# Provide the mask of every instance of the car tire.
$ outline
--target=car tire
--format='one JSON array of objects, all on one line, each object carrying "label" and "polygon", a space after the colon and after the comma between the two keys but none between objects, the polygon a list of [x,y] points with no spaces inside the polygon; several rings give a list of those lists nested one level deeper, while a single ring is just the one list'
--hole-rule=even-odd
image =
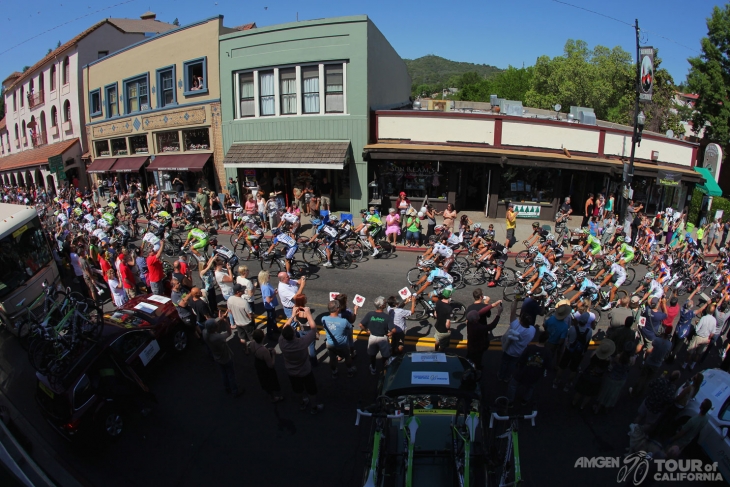
[{"label": "car tire", "polygon": [[126,424],[126,417],[118,407],[110,406],[102,409],[97,416],[96,422],[100,436],[109,441],[115,441],[119,439],[124,432]]},{"label": "car tire", "polygon": [[189,345],[189,335],[187,330],[182,327],[178,327],[173,333],[171,339],[171,343],[173,352],[177,354],[181,354],[185,352]]}]

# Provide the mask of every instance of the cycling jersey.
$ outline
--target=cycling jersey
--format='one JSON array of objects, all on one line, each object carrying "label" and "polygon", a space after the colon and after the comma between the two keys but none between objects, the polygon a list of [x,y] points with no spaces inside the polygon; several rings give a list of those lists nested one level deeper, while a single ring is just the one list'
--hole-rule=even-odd
[{"label": "cycling jersey", "polygon": [[84,225],[84,228],[87,233],[93,233],[96,229],[96,227],[94,223],[89,222]]},{"label": "cycling jersey", "polygon": [[538,276],[542,281],[543,284],[551,285],[557,283],[557,276],[551,271],[547,265],[541,265],[538,269]]},{"label": "cycling jersey", "polygon": [[380,226],[383,224],[381,219],[379,215],[375,214],[367,214],[363,220],[363,223],[367,223],[371,225],[372,226],[377,225],[375,226]]},{"label": "cycling jersey", "polygon": [[627,277],[627,273],[623,266],[617,263],[613,263],[609,271],[609,274],[616,277],[614,284],[613,283],[614,287],[619,288],[625,281]]},{"label": "cycling jersey", "polygon": [[110,228],[111,225],[105,220],[101,218],[97,220],[96,225],[99,228],[101,228],[105,230],[109,228]]},{"label": "cycling jersey", "polygon": [[331,241],[335,239],[337,237],[338,233],[336,229],[329,225],[323,225],[319,231],[318,235],[322,236],[321,237]]},{"label": "cycling jersey", "polygon": [[497,258],[502,257],[507,255],[507,248],[503,245],[502,244],[497,242],[493,242],[490,248],[494,253],[494,256]]},{"label": "cycling jersey", "polygon": [[463,236],[459,235],[456,234],[452,232],[446,240],[447,243],[451,245],[456,245],[460,244],[463,240]]},{"label": "cycling jersey", "polygon": [[622,256],[622,260],[624,260],[626,264],[627,263],[631,261],[634,257],[635,249],[624,242],[625,243],[622,243],[619,249],[619,252]]},{"label": "cycling jersey", "polygon": [[438,243],[435,243],[433,249],[433,253],[442,257],[446,258],[450,258],[453,254],[453,250],[449,247],[441,243],[436,242]]},{"label": "cycling jersey", "polygon": [[112,224],[113,223],[115,219],[114,215],[113,215],[109,213],[103,213],[102,215],[102,219],[103,219],[110,224]]},{"label": "cycling jersey", "polygon": [[659,270],[658,272],[662,278],[663,277],[670,278],[671,276],[671,272],[669,267],[665,262],[661,261],[660,261],[659,266]]},{"label": "cycling jersey", "polygon": [[108,235],[103,231],[105,230],[99,229],[98,228],[92,232],[92,235],[98,238],[99,240],[104,241],[108,243]]},{"label": "cycling jersey", "polygon": [[594,255],[598,254],[601,250],[601,241],[592,235],[588,235],[587,239],[586,240],[587,244],[590,246],[590,250],[589,250],[592,255]]},{"label": "cycling jersey", "polygon": [[664,291],[662,285],[654,279],[652,279],[649,285],[649,297],[651,298],[655,297],[660,298],[664,296]]},{"label": "cycling jersey", "polygon": [[579,291],[584,292],[588,290],[592,292],[596,292],[597,293],[599,289],[599,286],[588,278],[584,278],[581,284]]},{"label": "cycling jersey", "polygon": [[287,212],[282,215],[282,220],[292,224],[298,223],[299,219],[297,216],[292,213],[288,212]]},{"label": "cycling jersey", "polygon": [[287,247],[292,248],[290,247],[295,247],[297,244],[296,240],[287,234],[283,233],[281,233],[274,238],[274,244],[281,243],[285,244]]},{"label": "cycling jersey", "polygon": [[93,223],[95,222],[95,218],[90,214],[85,214],[83,218],[89,223]]},{"label": "cycling jersey", "polygon": [[252,240],[260,238],[263,234],[263,230],[259,226],[252,222],[248,222],[243,226],[242,230],[247,236],[248,239]]},{"label": "cycling jersey", "polygon": [[441,268],[437,268],[430,271],[428,276],[427,281],[432,283],[436,280],[446,281],[449,285],[453,283],[453,277]]}]

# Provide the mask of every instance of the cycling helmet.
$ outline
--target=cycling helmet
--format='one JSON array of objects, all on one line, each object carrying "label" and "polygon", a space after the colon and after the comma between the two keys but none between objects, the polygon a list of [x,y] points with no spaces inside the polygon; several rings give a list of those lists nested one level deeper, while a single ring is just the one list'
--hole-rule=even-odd
[{"label": "cycling helmet", "polygon": [[719,254],[724,255],[727,251],[726,247],[721,247],[719,250]]},{"label": "cycling helmet", "polygon": [[608,261],[610,263],[614,263],[616,260],[615,256],[611,255],[609,255],[605,257],[606,261]]},{"label": "cycling helmet", "polygon": [[238,214],[243,213],[244,209],[240,207],[238,207],[235,209],[235,213]]},{"label": "cycling helmet", "polygon": [[276,236],[282,233],[282,230],[279,228],[273,228],[271,231],[272,235]]},{"label": "cycling helmet", "polygon": [[529,253],[531,254],[535,254],[539,251],[538,247],[533,245],[528,250]]},{"label": "cycling helmet", "polygon": [[540,224],[539,222],[533,222],[532,225],[533,228],[539,228]]},{"label": "cycling helmet", "polygon": [[551,233],[548,233],[546,237],[545,236],[546,240],[551,241],[555,240],[555,236]]},{"label": "cycling helmet", "polygon": [[650,280],[654,279],[655,276],[653,272],[647,272],[645,276],[644,275],[644,280]]},{"label": "cycling helmet", "polygon": [[542,256],[538,256],[534,259],[534,263],[537,265],[541,265],[545,264],[545,260]]},{"label": "cycling helmet", "polygon": [[580,271],[575,274],[575,279],[577,280],[581,280],[587,277],[587,273],[583,271]]},{"label": "cycling helmet", "polygon": [[446,228],[442,225],[437,225],[434,229],[435,232],[440,232],[444,230]]},{"label": "cycling helmet", "polygon": [[246,215],[241,218],[242,223],[243,222],[246,223],[250,221],[251,219],[252,218],[248,215]]},{"label": "cycling helmet", "polygon": [[209,244],[214,247],[216,247],[218,244],[217,238],[212,238],[209,240]]},{"label": "cycling helmet", "polygon": [[424,266],[429,266],[433,264],[435,262],[431,259],[427,259],[425,260],[421,259],[419,263],[419,265]]},{"label": "cycling helmet", "polygon": [[631,243],[631,241],[632,241],[630,237],[626,236],[628,237],[625,237],[625,242],[627,243]]},{"label": "cycling helmet", "polygon": [[337,222],[339,221],[339,217],[336,215],[333,214],[329,216],[330,222]]},{"label": "cycling helmet", "polygon": [[494,241],[494,235],[490,234],[488,234],[484,237],[486,241]]},{"label": "cycling helmet", "polygon": [[685,235],[686,240],[687,239],[691,239],[691,235],[688,231]]},{"label": "cycling helmet", "polygon": [[572,251],[574,252],[578,252],[582,251],[582,247],[579,245],[575,245],[572,247]]},{"label": "cycling helmet", "polygon": [[482,227],[481,223],[475,223],[472,228],[475,230],[480,229]]},{"label": "cycling helmet", "polygon": [[311,220],[311,224],[314,226],[318,226],[323,222],[320,219],[316,218],[312,218]]}]

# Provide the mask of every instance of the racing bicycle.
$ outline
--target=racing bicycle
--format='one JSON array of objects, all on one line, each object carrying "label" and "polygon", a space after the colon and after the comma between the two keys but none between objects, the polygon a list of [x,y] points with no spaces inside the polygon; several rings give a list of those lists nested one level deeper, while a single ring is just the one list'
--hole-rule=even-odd
[{"label": "racing bicycle", "polygon": [[369,466],[365,473],[363,481],[363,486],[368,487],[380,486],[384,484],[384,480],[381,476],[385,470],[384,460],[385,454],[385,446],[381,444],[391,426],[390,420],[399,420],[399,428],[403,428],[404,422],[404,414],[397,409],[397,403],[390,397],[383,395],[376,398],[376,403],[362,410],[358,407],[355,425],[359,426],[361,416],[376,418],[373,422],[372,449],[368,455],[367,461]]},{"label": "racing bicycle", "polygon": [[[535,418],[538,411],[534,411],[530,415],[512,415],[502,416],[495,412],[491,413],[489,426],[491,430],[494,426],[494,420],[509,421],[509,426],[505,432],[494,439],[494,443],[490,448],[488,454],[489,459],[488,466],[488,485],[497,487],[516,486],[523,485],[518,439],[519,423],[521,419],[531,420],[532,426],[535,426]],[[507,398],[498,398],[497,401]]]}]

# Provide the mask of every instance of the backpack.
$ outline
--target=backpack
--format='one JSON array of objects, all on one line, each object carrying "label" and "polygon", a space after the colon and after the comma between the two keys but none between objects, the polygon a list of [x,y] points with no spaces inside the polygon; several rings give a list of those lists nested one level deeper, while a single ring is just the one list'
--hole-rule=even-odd
[{"label": "backpack", "polygon": [[587,337],[588,333],[591,328],[586,326],[585,332],[579,332],[579,328],[576,324],[572,324],[575,329],[577,336],[575,341],[569,345],[568,350],[572,352],[579,353],[584,353],[587,349]]}]

